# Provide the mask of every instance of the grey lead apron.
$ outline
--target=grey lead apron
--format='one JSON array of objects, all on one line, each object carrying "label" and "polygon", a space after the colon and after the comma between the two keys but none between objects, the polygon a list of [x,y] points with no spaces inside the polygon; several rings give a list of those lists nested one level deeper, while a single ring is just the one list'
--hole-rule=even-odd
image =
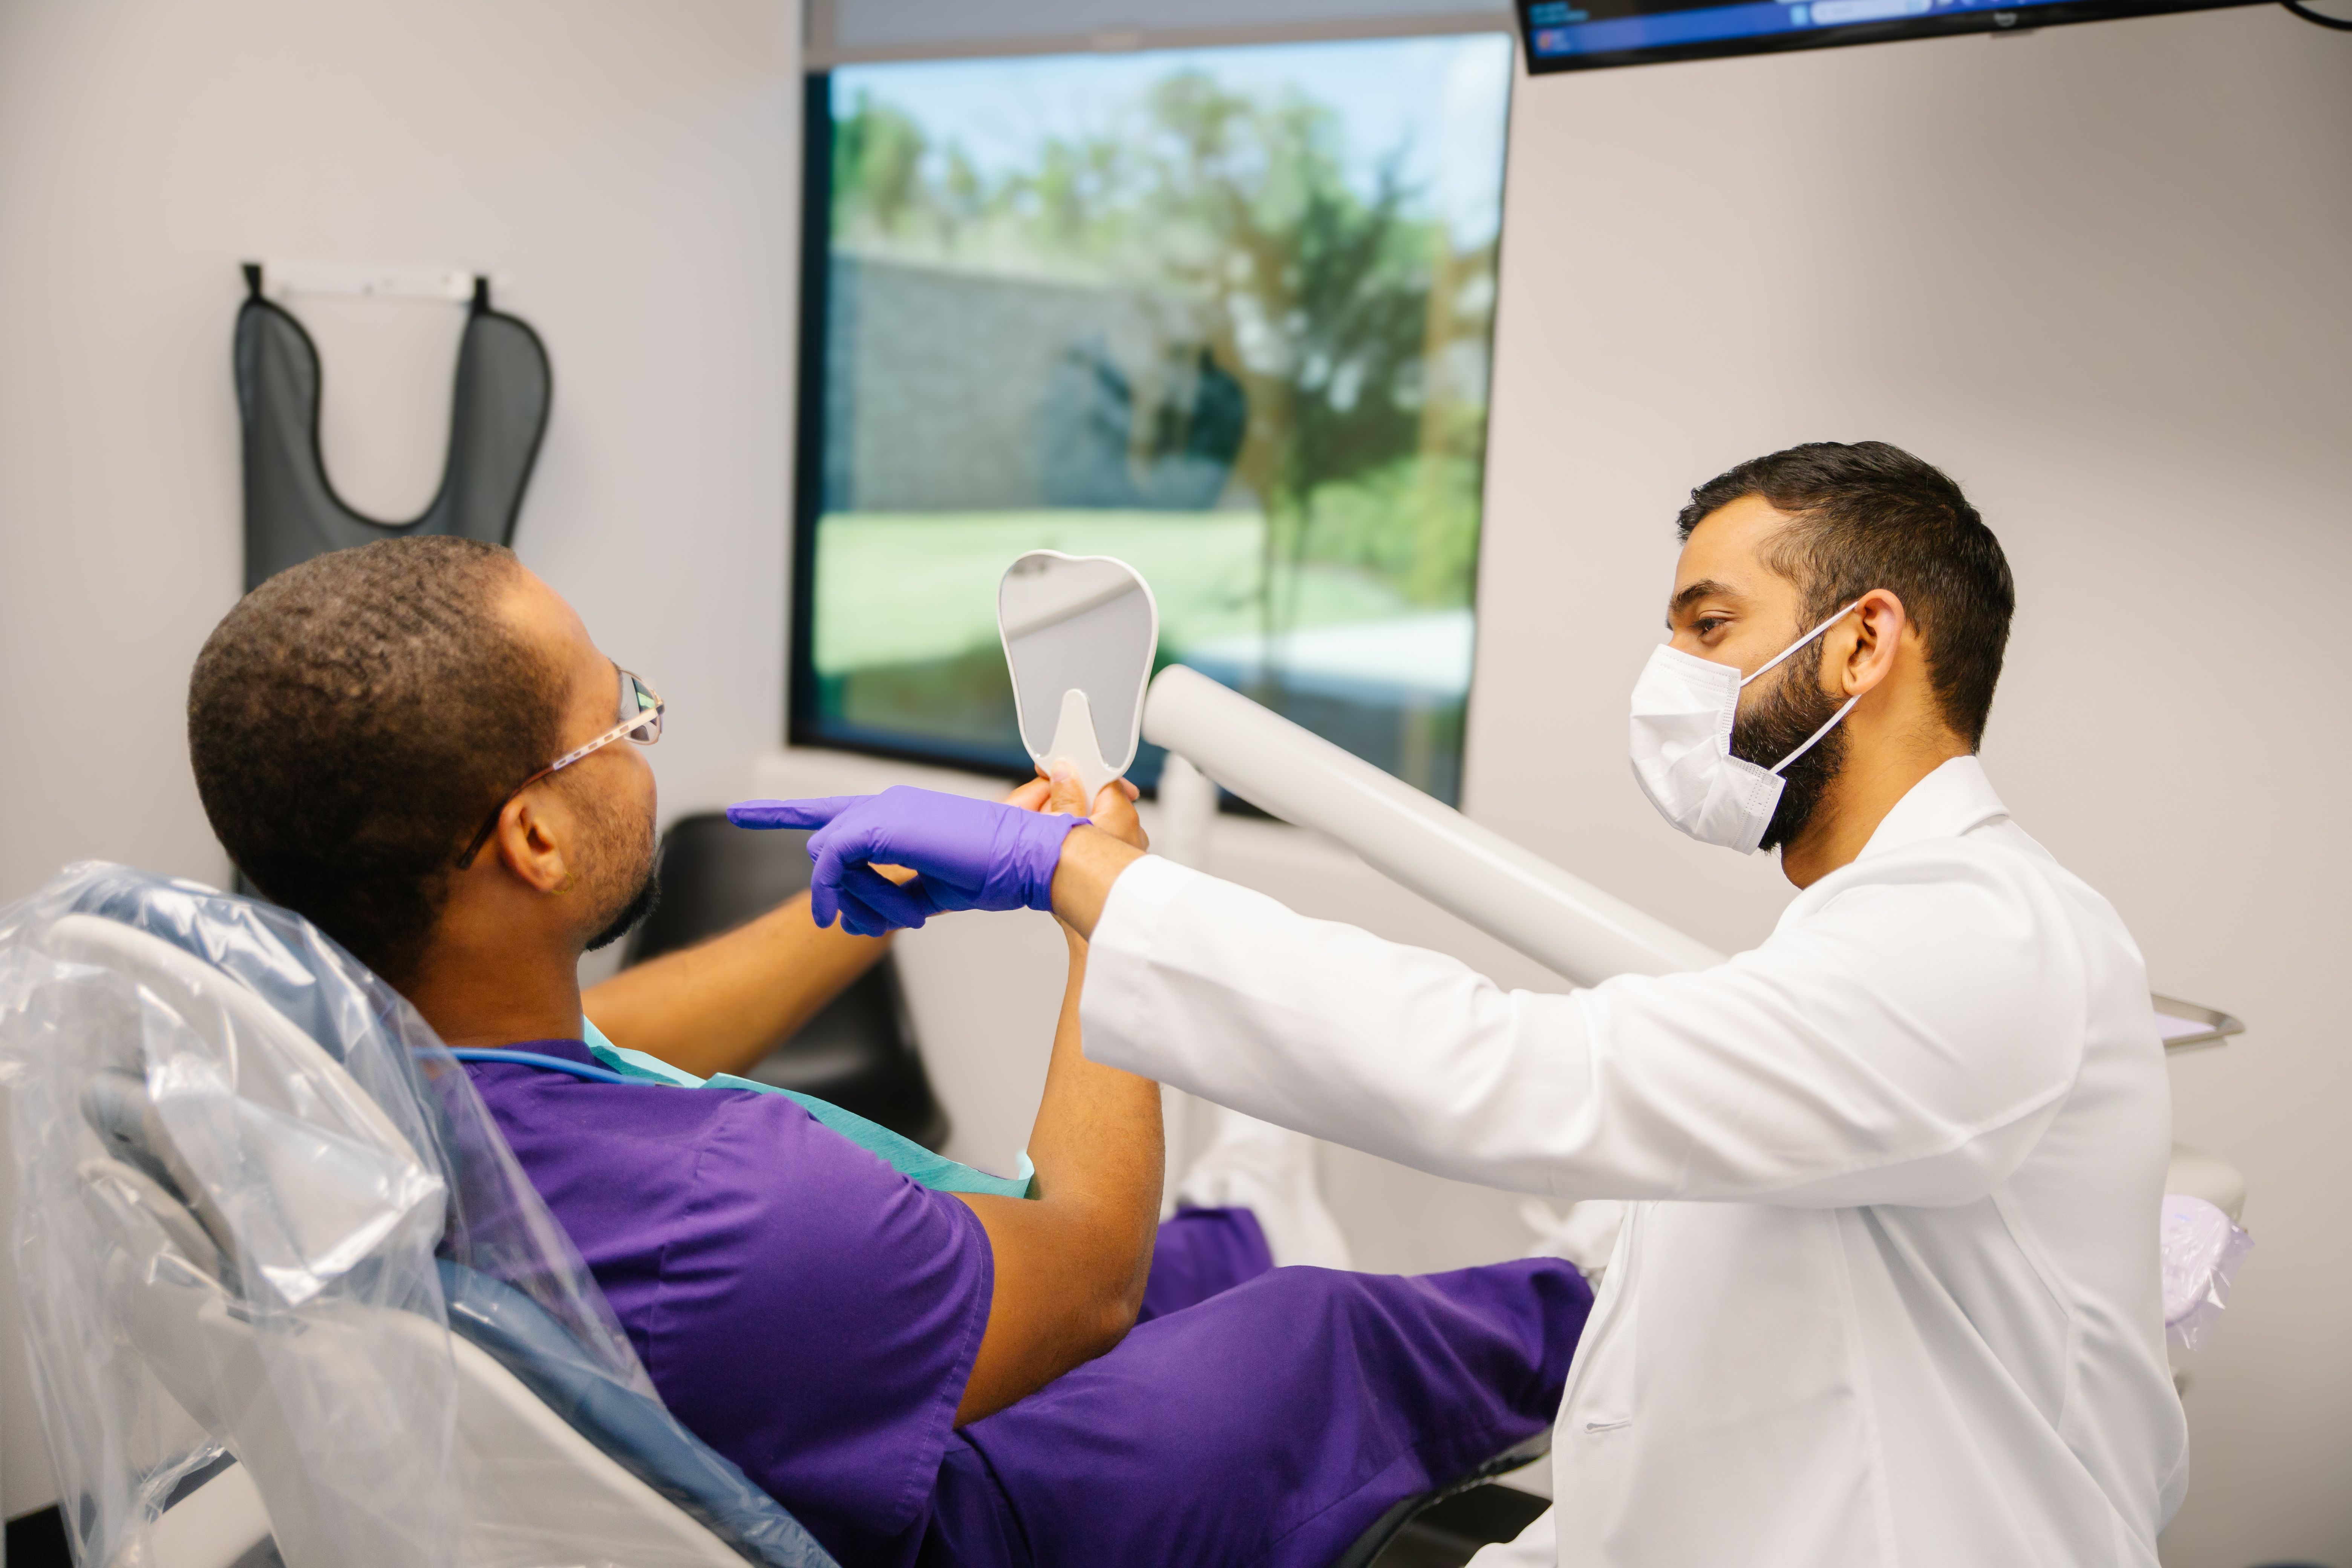
[{"label": "grey lead apron", "polygon": [[526,322],[491,309],[487,279],[478,279],[457,358],[449,445],[439,490],[423,514],[407,522],[382,522],[352,510],[337,496],[326,474],[318,440],[321,371],[316,347],[298,319],[262,297],[260,268],[246,268],[249,292],[235,324],[234,362],[243,433],[247,592],[277,573],[318,554],[384,538],[421,534],[450,535],[509,544],[548,419],[552,383],[548,358],[539,337]]}]

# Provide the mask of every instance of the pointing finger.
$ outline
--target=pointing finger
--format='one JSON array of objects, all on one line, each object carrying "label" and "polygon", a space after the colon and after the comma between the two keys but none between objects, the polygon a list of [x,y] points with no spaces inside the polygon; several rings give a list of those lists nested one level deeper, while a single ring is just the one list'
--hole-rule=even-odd
[{"label": "pointing finger", "polygon": [[726,809],[727,819],[736,826],[755,829],[813,828],[824,826],[844,811],[868,797],[856,795],[788,800],[751,800],[736,803]]}]

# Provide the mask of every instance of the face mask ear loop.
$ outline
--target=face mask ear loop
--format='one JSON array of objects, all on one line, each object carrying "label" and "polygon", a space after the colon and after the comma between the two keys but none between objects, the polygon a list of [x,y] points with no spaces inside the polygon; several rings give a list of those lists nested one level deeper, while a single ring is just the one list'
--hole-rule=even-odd
[{"label": "face mask ear loop", "polygon": [[[1739,682],[1742,689],[1811,643],[1840,620],[1858,607],[1863,600],[1857,599],[1826,619]],[[1815,745],[1849,713],[1861,698],[1858,693],[1838,710],[1836,713],[1802,743],[1768,772],[1777,776]]]},{"label": "face mask ear loop", "polygon": [[1862,694],[1858,693],[1837,710],[1835,714],[1801,744],[1769,771],[1775,775],[1779,775],[1818,742],[1847,715],[1860,700]]},{"label": "face mask ear loop", "polygon": [[1844,616],[1858,607],[1862,600],[1858,599],[1820,624],[1741,680],[1739,686],[1744,687],[1779,665],[1818,637]]}]

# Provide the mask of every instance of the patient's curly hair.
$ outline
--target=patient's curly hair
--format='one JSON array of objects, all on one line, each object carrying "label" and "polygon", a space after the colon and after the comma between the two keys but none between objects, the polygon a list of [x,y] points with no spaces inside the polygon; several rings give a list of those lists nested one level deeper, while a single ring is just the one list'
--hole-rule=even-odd
[{"label": "patient's curly hair", "polygon": [[509,550],[475,542],[432,536],[383,541],[320,556],[269,578],[236,605],[209,637],[192,671],[187,716],[193,767],[208,820],[233,860],[260,893],[310,918],[379,973],[396,984],[413,976],[446,900],[455,858],[499,800],[559,751],[564,682],[558,669],[504,624],[498,607],[521,569]]}]

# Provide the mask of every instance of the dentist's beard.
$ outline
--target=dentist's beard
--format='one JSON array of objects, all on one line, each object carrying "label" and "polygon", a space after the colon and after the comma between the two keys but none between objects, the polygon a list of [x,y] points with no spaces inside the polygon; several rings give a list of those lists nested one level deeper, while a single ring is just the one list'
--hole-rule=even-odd
[{"label": "dentist's beard", "polygon": [[[1791,753],[1836,713],[1843,701],[1820,688],[1821,645],[1818,641],[1786,662],[1769,689],[1736,716],[1730,743],[1730,754],[1769,769]],[[1759,847],[1764,850],[1779,849],[1801,836],[1844,761],[1845,726],[1839,724],[1783,772],[1784,788]]]}]

